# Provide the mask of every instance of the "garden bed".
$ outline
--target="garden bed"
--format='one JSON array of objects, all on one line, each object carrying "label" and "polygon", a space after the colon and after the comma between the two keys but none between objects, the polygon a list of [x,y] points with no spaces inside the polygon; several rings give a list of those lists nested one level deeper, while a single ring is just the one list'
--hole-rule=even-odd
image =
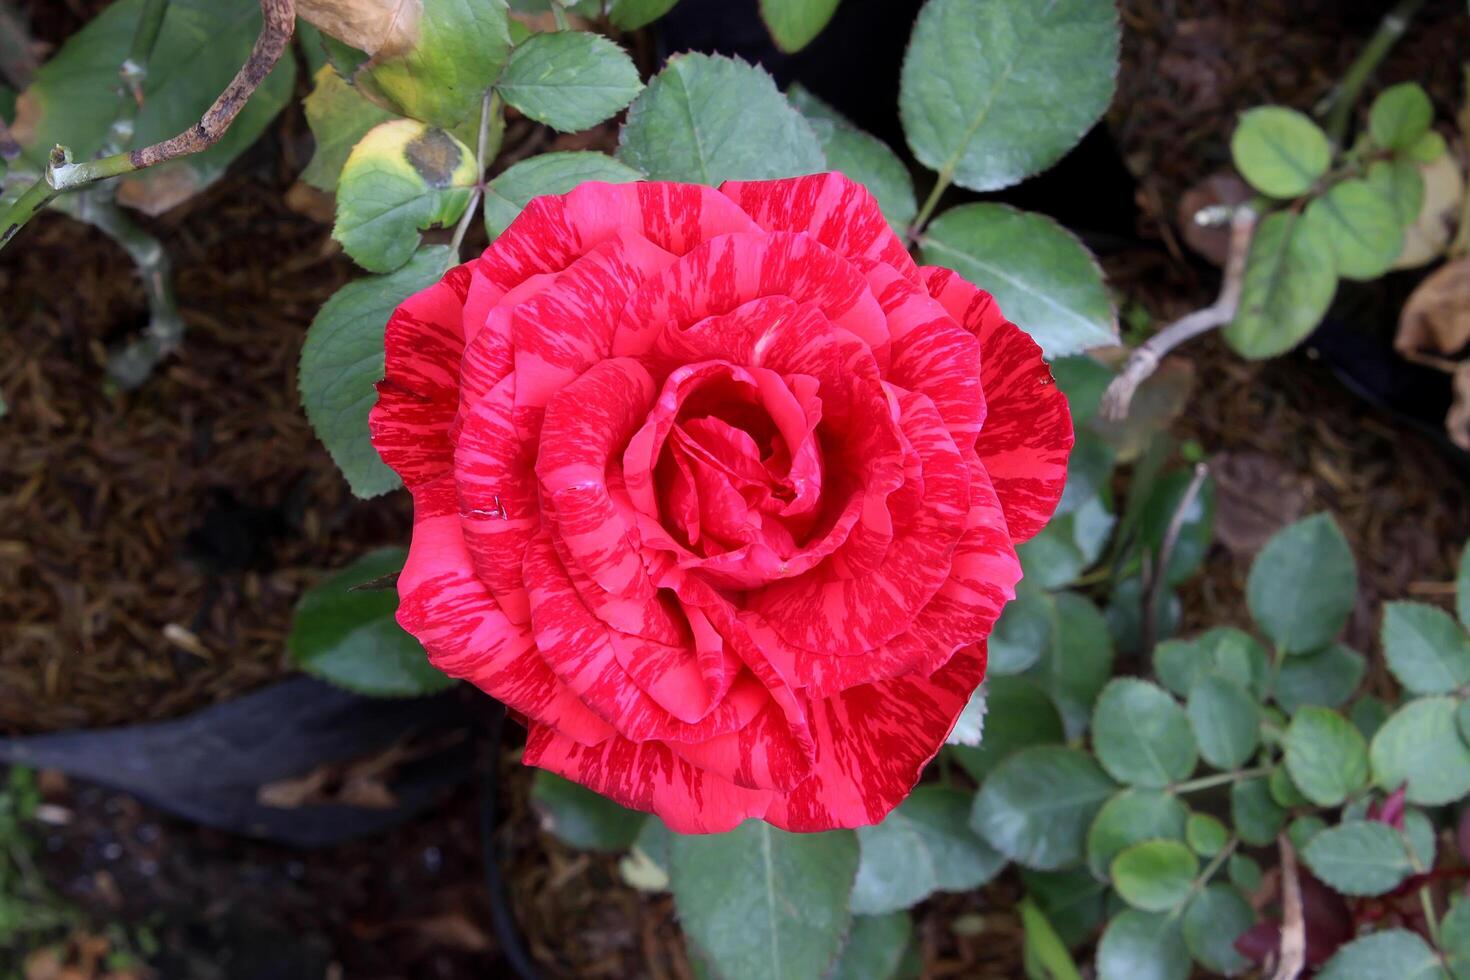
[{"label": "garden bed", "polygon": [[[296,394],[296,362],[307,323],[352,270],[294,183],[311,147],[298,104],[211,190],[149,224],[174,256],[179,304],[189,328],[184,347],[137,392],[115,392],[101,382],[104,347],[137,331],[147,310],[127,257],[87,227],[54,215],[41,218],[6,252],[0,275],[7,327],[0,331],[0,389],[8,404],[0,435],[0,734],[38,732],[166,719],[258,688],[289,673],[284,640],[297,597],[326,571],[377,545],[406,543],[411,510],[405,493],[365,502],[353,498],[304,418]],[[253,949],[290,949],[303,977],[318,977],[334,963],[345,977],[485,975],[484,957],[494,946],[482,882],[476,786],[382,838],[305,854],[197,829],[164,817],[125,796],[50,779],[47,798],[73,817],[51,831],[44,870],[57,887],[103,921],[121,920],[154,930],[183,976],[249,976]],[[1211,339],[1187,349],[1196,391],[1176,429],[1217,461],[1223,539],[1185,594],[1185,626],[1244,621],[1244,575],[1261,533],[1319,509],[1334,513],[1359,559],[1363,584],[1347,641],[1373,650],[1376,609],[1385,597],[1439,598],[1470,527],[1470,493],[1442,446],[1346,390],[1310,351],[1263,364],[1245,363]],[[1236,110],[1268,100],[1307,107],[1325,91],[1379,16],[1375,3],[1125,2],[1125,63],[1111,122],[1129,166],[1140,173],[1138,239],[1102,255],[1124,304],[1164,321],[1209,300],[1212,274],[1178,242],[1172,224],[1178,194],[1226,161],[1224,138]],[[532,952],[550,975],[689,977],[668,898],[643,896],[621,883],[615,860],[576,853],[540,831],[527,803],[528,777],[504,751],[502,839],[513,903]],[[1015,886],[1006,878],[977,894],[939,897],[918,909],[919,939],[930,976],[1017,977],[1020,949]],[[1417,77],[1447,106],[1459,95],[1455,53],[1469,44],[1462,4],[1431,2],[1379,75],[1385,81]],[[40,37],[58,41],[82,22],[90,4],[32,4]]]}]

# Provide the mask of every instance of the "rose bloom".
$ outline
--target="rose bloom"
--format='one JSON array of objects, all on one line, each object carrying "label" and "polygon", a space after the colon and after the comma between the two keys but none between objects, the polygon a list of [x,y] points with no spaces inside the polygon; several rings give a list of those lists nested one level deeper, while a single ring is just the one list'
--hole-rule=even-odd
[{"label": "rose bloom", "polygon": [[1060,497],[1073,435],[1067,407],[1032,339],[1006,320],[990,296],[946,269],[917,267],[864,188],[837,173],[761,182],[584,184],[567,195],[539,197],[483,254],[401,304],[386,326],[386,372],[370,422],[375,447],[413,493],[416,526],[399,584],[399,623],[422,642],[435,666],[499,698],[529,726],[524,762],[553,771],[686,833],[723,831],[752,816],[800,832],[878,823],[908,794],[985,675],[985,640],[1022,574],[1014,547],[1041,529]]}]

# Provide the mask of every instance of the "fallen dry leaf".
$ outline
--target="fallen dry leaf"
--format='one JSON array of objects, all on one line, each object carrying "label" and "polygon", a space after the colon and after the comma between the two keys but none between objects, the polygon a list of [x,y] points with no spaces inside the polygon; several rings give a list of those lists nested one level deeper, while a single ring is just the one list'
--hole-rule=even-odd
[{"label": "fallen dry leaf", "polygon": [[297,0],[297,14],[329,35],[380,60],[393,56],[411,48],[417,41],[423,10],[423,0]]},{"label": "fallen dry leaf", "polygon": [[1458,354],[1470,341],[1470,255],[1445,264],[1425,278],[1414,291],[1402,310],[1394,343],[1395,349],[1410,360],[1431,361]]},{"label": "fallen dry leaf", "polygon": [[1216,483],[1215,533],[1223,545],[1236,556],[1254,556],[1277,531],[1306,514],[1312,481],[1307,477],[1291,470],[1276,457],[1260,452],[1220,453],[1211,462],[1211,471]]},{"label": "fallen dry leaf", "polygon": [[1216,266],[1223,266],[1228,256],[1231,233],[1230,220],[1208,225],[1198,223],[1196,216],[1205,209],[1222,205],[1233,208],[1252,200],[1253,192],[1233,170],[1220,170],[1208,176],[1185,192],[1180,199],[1176,219],[1181,235],[1188,246]]},{"label": "fallen dry leaf", "polygon": [[158,216],[193,196],[202,188],[198,173],[186,158],[146,170],[124,179],[118,185],[117,202],[151,216]]},{"label": "fallen dry leaf", "polygon": [[1424,185],[1424,200],[1417,220],[1406,229],[1404,245],[1399,257],[1393,265],[1394,269],[1414,268],[1428,263],[1444,253],[1458,222],[1466,190],[1464,178],[1456,154],[1448,150],[1432,163],[1419,165]]},{"label": "fallen dry leaf", "polygon": [[1462,450],[1470,451],[1470,362],[1461,362],[1452,375],[1452,389],[1453,399],[1445,420],[1446,430],[1452,442]]}]

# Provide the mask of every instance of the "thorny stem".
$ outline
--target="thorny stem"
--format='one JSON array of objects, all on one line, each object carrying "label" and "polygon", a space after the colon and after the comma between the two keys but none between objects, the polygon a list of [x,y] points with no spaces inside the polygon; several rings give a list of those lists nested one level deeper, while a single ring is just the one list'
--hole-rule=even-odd
[{"label": "thorny stem", "polygon": [[[58,192],[75,190],[101,179],[122,175],[199,152],[215,144],[228,129],[249,98],[279,61],[295,29],[295,0],[260,0],[264,23],[250,57],[196,125],[171,138],[146,147],[79,163],[73,162],[70,151],[60,145],[52,150],[44,177],[10,207],[0,225],[0,248]],[[149,18],[140,24],[133,43],[152,45],[158,30]],[[156,12],[161,19],[163,3],[153,0],[145,11],[145,18]]]},{"label": "thorny stem", "polygon": [[178,135],[146,147],[81,163],[48,166],[46,177],[52,188],[58,191],[73,190],[100,179],[128,173],[199,152],[215,144],[225,133],[248,99],[278,62],[295,29],[295,0],[260,0],[264,23],[250,56],[230,83],[196,124]]},{"label": "thorny stem", "polygon": [[1306,941],[1303,906],[1295,852],[1287,834],[1280,833],[1277,840],[1281,859],[1283,920],[1277,967],[1271,980],[1296,980],[1305,965]]},{"label": "thorny stem", "polygon": [[0,220],[0,250],[13,239],[20,229],[55,197],[57,192],[50,187],[44,177],[40,177],[10,205]]},{"label": "thorny stem", "polygon": [[1134,350],[1104,394],[1100,411],[1104,418],[1117,421],[1127,417],[1130,404],[1137,389],[1158,367],[1165,355],[1189,340],[1228,323],[1234,318],[1240,301],[1247,258],[1258,215],[1248,204],[1236,209],[1232,219],[1229,251],[1220,293],[1213,304],[1188,314],[1165,327]]},{"label": "thorny stem", "polygon": [[1201,490],[1209,469],[1203,462],[1195,465],[1192,478],[1171,517],[1158,551],[1148,589],[1144,595],[1141,627],[1144,651],[1153,650],[1156,612],[1168,578],[1168,567],[1188,513]]},{"label": "thorny stem", "polygon": [[1400,0],[1384,16],[1374,34],[1338,83],[1315,108],[1316,115],[1324,118],[1328,136],[1334,145],[1341,145],[1346,132],[1352,109],[1363,87],[1386,55],[1405,32],[1412,18],[1425,0]]},{"label": "thorny stem", "polygon": [[1195,779],[1172,785],[1169,790],[1175,794],[1189,793],[1232,783],[1269,774],[1271,766],[1260,766],[1254,768],[1238,770]]},{"label": "thorny stem", "polygon": [[482,100],[482,107],[476,149],[476,186],[465,212],[456,227],[450,245],[451,261],[458,261],[459,251],[468,228],[476,213],[483,193],[484,176],[488,161],[486,159],[489,133],[494,112],[498,110],[499,95],[493,89],[486,92]]},{"label": "thorny stem", "polygon": [[117,155],[131,144],[135,120],[144,98],[143,88],[148,72],[148,66],[168,8],[168,0],[147,0],[137,23],[130,49],[119,70],[122,83],[119,89],[119,112],[110,129],[100,156]]},{"label": "thorny stem", "polygon": [[185,324],[178,310],[173,288],[171,264],[166,251],[160,242],[133,223],[109,197],[94,193],[84,193],[78,196],[77,218],[96,226],[125,249],[138,269],[148,300],[150,319],[141,336],[112,354],[107,365],[108,373],[121,388],[132,389],[143,383],[161,360],[177,348],[182,341]]}]

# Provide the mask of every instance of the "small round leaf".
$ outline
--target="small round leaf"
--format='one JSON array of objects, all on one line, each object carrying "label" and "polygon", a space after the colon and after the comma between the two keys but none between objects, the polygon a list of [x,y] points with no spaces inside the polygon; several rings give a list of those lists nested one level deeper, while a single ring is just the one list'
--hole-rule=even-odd
[{"label": "small round leaf", "polygon": [[528,117],[563,132],[576,132],[593,127],[623,109],[643,89],[636,66],[620,46],[606,37],[587,31],[560,31],[536,34],[517,45],[496,87],[505,101]]},{"label": "small round leaf", "polygon": [[1097,814],[1088,831],[1086,842],[1087,862],[1094,875],[1101,880],[1107,880],[1112,859],[1128,846],[1152,839],[1180,839],[1184,837],[1188,810],[1178,798],[1157,790],[1129,788],[1121,791],[1109,799]]},{"label": "small round leaf", "polygon": [[1343,644],[1333,644],[1317,651],[1287,658],[1280,668],[1274,690],[1275,701],[1289,714],[1304,706],[1315,705],[1332,708],[1340,707],[1349,700],[1360,684],[1366,671],[1366,657]]},{"label": "small round leaf", "polygon": [[1224,330],[1224,338],[1240,355],[1254,359],[1274,357],[1293,348],[1315,329],[1325,314],[1336,290],[1337,278],[1331,246],[1319,224],[1307,221],[1293,211],[1280,211],[1267,215],[1257,227],[1248,252],[1239,305],[1234,319]]},{"label": "small round leaf", "polygon": [[1341,630],[1357,598],[1357,573],[1352,553],[1338,526],[1328,514],[1316,514],[1295,522],[1273,536],[1252,563],[1247,584],[1247,601],[1253,617],[1268,637],[1288,653],[1306,653],[1328,645]]},{"label": "small round leaf", "polygon": [[1349,179],[1339,183],[1312,201],[1305,211],[1304,222],[1318,227],[1331,249],[1337,274],[1348,279],[1367,280],[1379,277],[1391,267],[1403,249],[1404,228],[1394,201],[1382,195],[1375,186],[1363,179]]},{"label": "small round leaf", "polygon": [[1390,670],[1407,691],[1413,694],[1439,694],[1448,693],[1470,682],[1470,642],[1463,627],[1440,608],[1417,602],[1388,602],[1384,607],[1381,635],[1384,653]]},{"label": "small round leaf", "polygon": [[1309,706],[1297,711],[1288,728],[1285,741],[1285,764],[1293,782],[1306,798],[1321,806],[1337,806],[1369,782],[1368,747],[1361,733],[1341,714],[1331,709]]},{"label": "small round leaf", "polygon": [[1372,104],[1369,117],[1369,134],[1378,146],[1393,150],[1406,150],[1428,132],[1433,119],[1433,107],[1427,94],[1421,86],[1411,81],[1389,87],[1379,94]]},{"label": "small round leaf", "polygon": [[1250,905],[1237,889],[1228,885],[1217,883],[1209,885],[1191,900],[1183,916],[1181,925],[1184,942],[1190,953],[1200,964],[1212,973],[1229,977],[1242,973],[1251,963],[1235,949],[1234,942],[1253,925],[1256,917]]},{"label": "small round leaf", "polygon": [[1097,953],[1098,980],[1187,980],[1190,968],[1190,957],[1182,936],[1179,917],[1163,913],[1148,913],[1132,908],[1121,912],[1111,920],[1100,941]]},{"label": "small round leaf", "polygon": [[1127,784],[1146,787],[1161,787],[1189,777],[1197,761],[1196,747],[1185,712],[1167,692],[1152,683],[1132,678],[1116,678],[1107,685],[1099,696],[1093,715],[1093,744],[1099,762],[1115,778]]},{"label": "small round leaf", "polygon": [[1397,887],[1414,870],[1401,835],[1387,824],[1357,819],[1323,830],[1313,836],[1302,851],[1303,859],[1316,876],[1333,888],[1347,895],[1381,895]]},{"label": "small round leaf", "polygon": [[1407,783],[1406,801],[1418,805],[1441,805],[1453,802],[1470,793],[1470,748],[1460,734],[1456,718],[1458,703],[1450,697],[1427,697],[1411,701],[1399,708],[1374,735],[1370,748],[1370,756],[1375,784],[1389,793]]},{"label": "small round leaf", "polygon": [[1258,742],[1260,722],[1260,710],[1256,700],[1241,687],[1219,676],[1207,675],[1195,684],[1189,695],[1186,711],[1202,757],[1217,769],[1232,769],[1241,766],[1254,752]]},{"label": "small round leaf", "polygon": [[1446,976],[1437,953],[1417,934],[1401,928],[1393,928],[1365,935],[1339,948],[1316,976],[1316,980],[1445,980]]},{"label": "small round leaf", "polygon": [[1325,174],[1331,159],[1331,147],[1326,135],[1309,117],[1298,111],[1276,106],[1265,106],[1248,111],[1242,115],[1231,141],[1232,156],[1242,176],[1255,188],[1272,197],[1289,198],[1304,194]]},{"label": "small round leaf", "polygon": [[1199,856],[1207,858],[1215,856],[1225,847],[1229,839],[1229,831],[1221,820],[1209,814],[1195,813],[1189,815],[1185,829],[1186,842]]},{"label": "small round leaf", "polygon": [[1257,846],[1265,846],[1273,843],[1277,834],[1285,823],[1286,812],[1272,799],[1267,778],[1258,777],[1237,782],[1232,785],[1230,794],[1232,823],[1239,837],[1246,843]]},{"label": "small round leaf", "polygon": [[1199,869],[1198,858],[1184,843],[1176,840],[1151,840],[1130,846],[1115,856],[1110,867],[1110,877],[1119,895],[1133,907],[1150,912],[1168,911],[1180,905],[1190,894],[1194,878]]}]

